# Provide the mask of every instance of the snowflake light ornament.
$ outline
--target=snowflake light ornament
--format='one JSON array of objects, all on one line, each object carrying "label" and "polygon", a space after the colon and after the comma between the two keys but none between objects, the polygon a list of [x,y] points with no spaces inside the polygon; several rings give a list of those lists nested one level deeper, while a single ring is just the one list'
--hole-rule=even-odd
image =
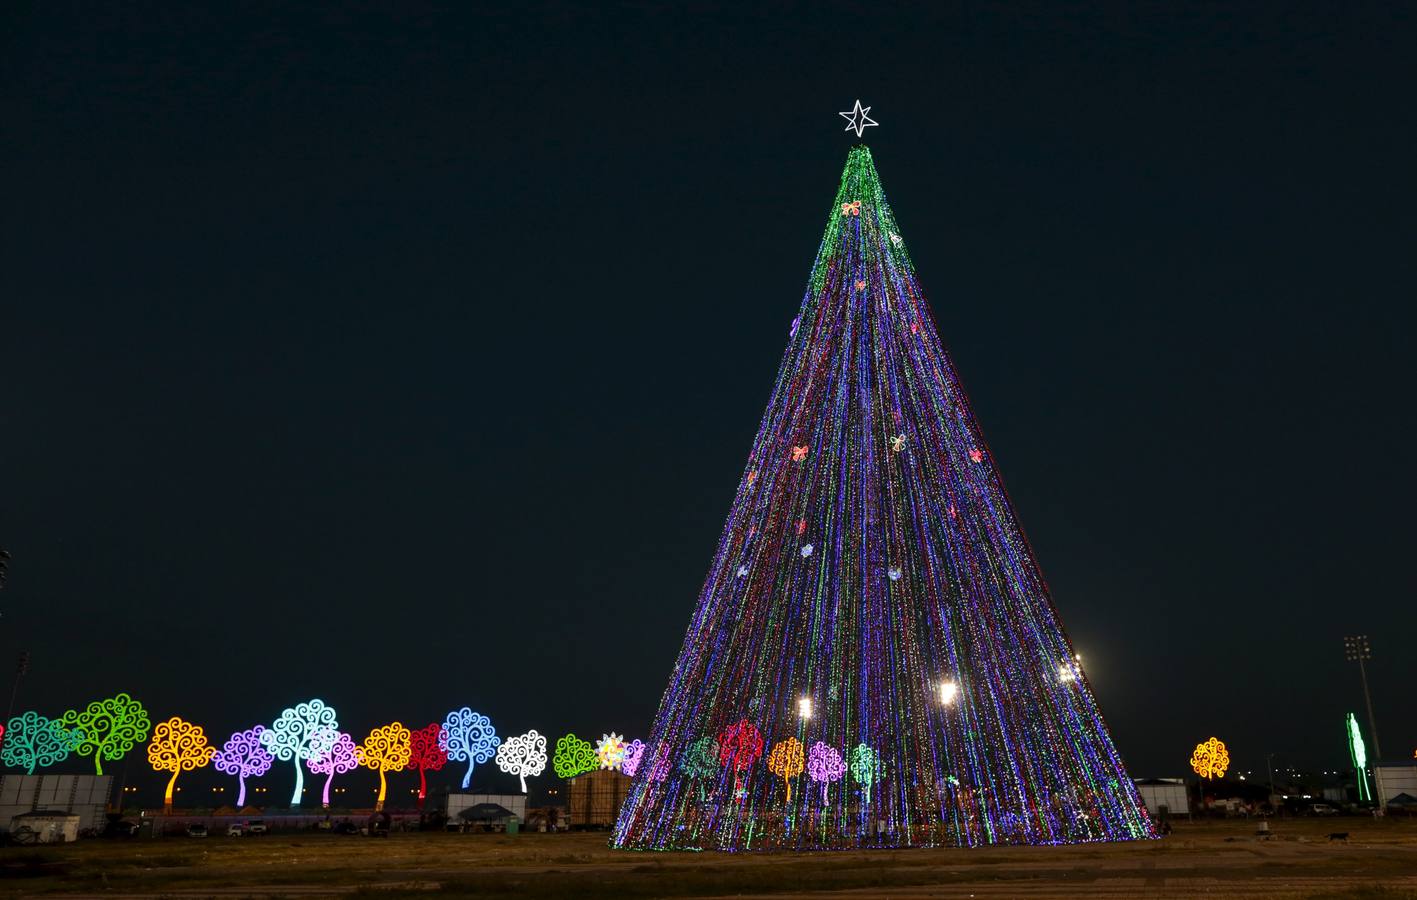
[{"label": "snowflake light ornament", "polygon": [[626,744],[622,736],[612,732],[603,735],[601,740],[596,743],[596,756],[600,764],[600,769],[618,770],[622,769],[626,753]]},{"label": "snowflake light ornament", "polygon": [[801,548],[801,554],[804,559],[811,556],[814,550],[814,544],[808,543]]}]

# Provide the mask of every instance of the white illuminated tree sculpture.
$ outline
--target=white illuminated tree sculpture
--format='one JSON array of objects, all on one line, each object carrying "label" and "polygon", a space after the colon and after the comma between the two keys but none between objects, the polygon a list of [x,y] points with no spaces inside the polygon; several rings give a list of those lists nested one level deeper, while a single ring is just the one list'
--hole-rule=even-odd
[{"label": "white illuminated tree sculpture", "polygon": [[501,772],[519,776],[522,793],[528,792],[525,780],[527,776],[539,776],[544,770],[548,759],[546,738],[534,729],[524,734],[509,738],[497,748],[496,763]]},{"label": "white illuminated tree sculpture", "polygon": [[270,727],[260,734],[260,742],[275,758],[284,761],[293,760],[296,776],[291,802],[291,807],[299,807],[304,789],[302,762],[323,757],[331,748],[339,734],[335,709],[319,699],[313,699],[285,710]]}]

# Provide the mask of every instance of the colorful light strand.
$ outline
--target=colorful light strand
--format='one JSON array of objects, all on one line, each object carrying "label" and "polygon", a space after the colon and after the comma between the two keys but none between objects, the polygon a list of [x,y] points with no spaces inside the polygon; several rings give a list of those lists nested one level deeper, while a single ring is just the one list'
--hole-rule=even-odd
[{"label": "colorful light strand", "polygon": [[[1073,649],[1057,619],[1051,596],[940,338],[866,147],[851,150],[774,388],[644,752],[656,765],[640,767],[611,838],[613,846],[646,849],[797,849],[1074,842],[1152,837],[1151,822],[1107,731],[1081,667],[1073,664]],[[762,762],[762,746],[791,738],[818,747],[822,792],[775,790],[779,777]],[[858,758],[857,772],[839,801],[827,791]],[[711,767],[698,749],[717,738],[721,746]]]}]

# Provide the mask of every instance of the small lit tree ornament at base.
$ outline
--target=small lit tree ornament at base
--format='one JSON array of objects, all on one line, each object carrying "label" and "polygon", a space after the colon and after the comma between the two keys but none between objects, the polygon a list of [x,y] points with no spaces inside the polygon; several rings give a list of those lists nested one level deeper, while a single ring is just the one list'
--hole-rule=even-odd
[{"label": "small lit tree ornament at base", "polygon": [[786,789],[785,804],[790,806],[792,798],[792,780],[801,775],[804,770],[804,755],[802,742],[795,737],[789,737],[774,745],[768,755],[767,768],[773,774],[783,779]]},{"label": "small lit tree ornament at base", "polygon": [[148,760],[155,772],[172,772],[164,793],[164,813],[172,813],[175,783],[179,774],[184,771],[191,771],[209,764],[216,752],[209,743],[202,727],[174,716],[168,720],[155,724],[147,752]]},{"label": "small lit tree ornament at base", "polygon": [[529,775],[534,777],[542,774],[547,763],[546,738],[534,729],[524,734],[510,738],[499,747],[496,756],[496,764],[503,773],[519,776],[521,790],[524,794],[528,792],[525,778]]},{"label": "small lit tree ornament at base", "polygon": [[246,796],[246,778],[263,776],[273,766],[274,758],[262,744],[260,738],[265,726],[257,725],[250,729],[233,733],[220,750],[214,753],[212,760],[213,767],[218,771],[238,778],[239,791],[235,806],[239,809],[245,806]]},{"label": "small lit tree ornament at base", "polygon": [[851,751],[850,760],[850,770],[852,777],[860,786],[864,794],[865,802],[869,805],[871,801],[871,791],[874,784],[880,779],[881,767],[879,756],[870,746],[864,743],[860,743]]},{"label": "small lit tree ornament at base", "polygon": [[687,747],[678,765],[678,769],[689,781],[697,783],[700,801],[704,801],[705,793],[704,782],[716,775],[721,767],[719,742],[711,736],[701,736]]},{"label": "small lit tree ornament at base", "polygon": [[[345,774],[359,768],[358,749],[351,736],[344,732],[337,732],[334,741],[317,756],[308,761],[307,765],[312,773],[326,775],[322,793],[322,807],[328,809],[330,805],[330,791],[333,778],[336,774]],[[327,742],[321,741],[322,746]]]},{"label": "small lit tree ornament at base", "polygon": [[378,773],[379,781],[375,810],[382,811],[386,796],[386,773],[403,770],[408,765],[411,755],[410,730],[396,721],[387,725],[375,728],[356,749],[358,761],[361,765]]},{"label": "small lit tree ornament at base", "polygon": [[808,755],[807,770],[811,779],[821,785],[822,801],[824,807],[828,801],[828,786],[841,779],[848,769],[840,753],[836,748],[819,741],[814,743]]}]

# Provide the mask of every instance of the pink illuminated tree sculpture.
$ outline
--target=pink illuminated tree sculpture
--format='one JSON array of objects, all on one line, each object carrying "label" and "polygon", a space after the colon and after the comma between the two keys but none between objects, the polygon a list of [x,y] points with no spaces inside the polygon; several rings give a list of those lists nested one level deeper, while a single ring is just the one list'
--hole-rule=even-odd
[{"label": "pink illuminated tree sculpture", "polygon": [[330,788],[334,775],[347,773],[357,768],[359,763],[356,745],[348,733],[338,732],[334,742],[318,756],[308,760],[307,765],[312,773],[327,775],[323,788],[322,803],[324,808],[330,807]]},{"label": "pink illuminated tree sculpture", "polygon": [[645,748],[644,742],[639,739],[635,739],[626,746],[622,767],[622,771],[627,775],[633,777],[638,770],[643,759]]},{"label": "pink illuminated tree sculpture", "polygon": [[212,764],[218,771],[238,777],[239,789],[236,805],[238,809],[245,805],[246,791],[245,778],[258,777],[268,773],[275,759],[263,746],[260,739],[265,726],[257,725],[250,730],[234,732],[212,759]]},{"label": "pink illuminated tree sculpture", "polygon": [[443,725],[433,722],[421,729],[410,731],[410,757],[405,770],[418,770],[420,780],[417,798],[419,809],[423,807],[427,792],[426,771],[439,771],[445,766],[449,758],[446,751],[447,735]]},{"label": "pink illuminated tree sculpture", "polygon": [[813,744],[808,756],[807,771],[812,780],[821,784],[823,804],[827,804],[827,792],[830,784],[841,779],[848,769],[840,751],[819,741]]}]

